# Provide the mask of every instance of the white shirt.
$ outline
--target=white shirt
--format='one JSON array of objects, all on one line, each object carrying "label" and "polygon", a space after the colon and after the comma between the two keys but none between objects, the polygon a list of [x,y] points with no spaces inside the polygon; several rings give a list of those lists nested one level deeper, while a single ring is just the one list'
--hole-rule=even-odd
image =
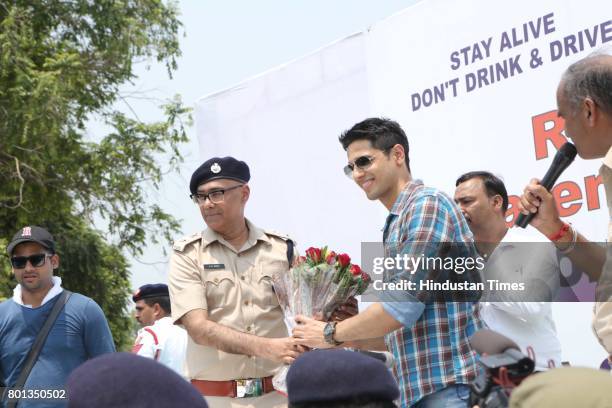
[{"label": "white shirt", "polygon": [[[600,174],[603,179],[609,212],[608,237],[606,248],[607,255],[606,260],[599,283],[603,288],[602,295],[610,297],[612,282],[612,146],[605,156],[604,161],[600,169]],[[612,298],[608,299],[604,298],[595,303],[592,325],[594,333],[601,344],[610,356],[612,356]]]},{"label": "white shirt", "polygon": [[[63,289],[61,286],[62,281],[60,277],[52,276],[53,285],[47,294],[43,299],[39,307],[43,305],[52,299],[63,291]],[[32,308],[32,305],[27,305],[23,303],[22,294],[22,289],[21,284],[18,284],[13,291],[13,296],[12,298],[14,302],[20,305],[28,308]]]},{"label": "white shirt", "polygon": [[153,325],[145,327],[139,330],[132,352],[144,357],[152,358],[172,369],[185,378],[186,376],[184,366],[185,366],[187,339],[187,334],[186,330],[173,324],[171,317],[167,316],[156,321]]},{"label": "white shirt", "polygon": [[[544,301],[533,301],[545,298],[547,293],[552,299],[557,294],[560,283],[560,270],[558,254],[554,245],[530,226],[525,229],[511,228],[490,256],[483,272],[483,279],[497,279],[508,282],[525,282],[526,292],[505,292],[501,295],[508,301],[480,302],[481,316],[489,328],[515,341],[523,353],[528,354],[528,346],[533,349],[536,359],[536,370],[547,370],[551,360],[557,368],[561,366],[561,345],[557,337],[556,327],[552,315],[552,303]],[[541,286],[534,290],[533,279],[536,278],[547,285],[543,291]],[[530,301],[516,301],[522,298]],[[533,245],[520,244],[533,242]]]}]

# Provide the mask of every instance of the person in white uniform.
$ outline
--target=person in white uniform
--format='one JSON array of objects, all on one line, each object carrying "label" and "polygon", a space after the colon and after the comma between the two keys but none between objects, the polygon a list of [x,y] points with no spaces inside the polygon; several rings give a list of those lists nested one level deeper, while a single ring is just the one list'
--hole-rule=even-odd
[{"label": "person in white uniform", "polygon": [[171,317],[171,310],[168,287],[164,284],[149,284],[140,287],[134,294],[132,298],[136,305],[136,320],[144,327],[139,330],[132,350],[135,354],[153,359],[165,365],[185,378],[185,372],[184,368],[186,355],[187,335],[186,330],[173,324]]}]

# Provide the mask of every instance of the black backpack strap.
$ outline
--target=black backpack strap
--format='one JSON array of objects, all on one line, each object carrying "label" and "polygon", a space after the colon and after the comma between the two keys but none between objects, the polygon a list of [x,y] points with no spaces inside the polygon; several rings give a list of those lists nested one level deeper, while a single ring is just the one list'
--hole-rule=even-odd
[{"label": "black backpack strap", "polygon": [[289,265],[290,269],[292,267],[294,255],[294,244],[293,240],[289,239],[286,240],[287,246],[287,258]]},{"label": "black backpack strap", "polygon": [[[26,382],[28,377],[36,362],[50,331],[62,310],[72,294],[73,293],[64,289],[53,307],[42,328],[38,334],[28,354],[19,376],[15,384],[12,388],[18,389],[22,389]],[[17,406],[18,400],[8,401],[7,408],[13,408]]]}]

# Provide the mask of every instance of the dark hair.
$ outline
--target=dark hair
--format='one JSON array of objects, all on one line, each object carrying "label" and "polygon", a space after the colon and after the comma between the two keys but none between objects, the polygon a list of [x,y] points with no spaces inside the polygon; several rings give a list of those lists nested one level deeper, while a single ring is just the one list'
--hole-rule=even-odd
[{"label": "dark hair", "polygon": [[410,173],[409,156],[409,147],[407,138],[405,133],[398,123],[386,118],[368,118],[356,124],[351,128],[343,133],[339,138],[339,140],[344,149],[347,150],[350,144],[358,140],[366,140],[370,141],[373,147],[384,152],[387,154],[390,149],[398,143],[404,148],[406,167]]},{"label": "dark hair", "polygon": [[171,305],[170,300],[168,296],[160,296],[158,297],[153,297],[141,299],[149,306],[152,307],[156,304],[160,304],[158,305],[163,309],[167,316],[171,314]]},{"label": "dark hair", "polygon": [[357,398],[351,400],[341,401],[323,401],[300,403],[295,404],[289,403],[288,408],[395,408],[398,406],[391,401],[385,400],[377,400]]},{"label": "dark hair", "polygon": [[464,174],[459,177],[456,182],[456,186],[469,180],[474,178],[478,178],[482,180],[488,196],[492,197],[499,194],[502,198],[502,208],[504,215],[508,208],[508,204],[509,202],[506,188],[502,180],[491,173],[486,171],[473,171]]},{"label": "dark hair", "polygon": [[609,115],[612,115],[612,57],[604,54],[594,54],[580,60],[571,65],[563,75],[562,80],[565,98],[569,101],[570,107],[573,111],[577,110],[580,104],[585,98],[590,97],[605,112]]}]

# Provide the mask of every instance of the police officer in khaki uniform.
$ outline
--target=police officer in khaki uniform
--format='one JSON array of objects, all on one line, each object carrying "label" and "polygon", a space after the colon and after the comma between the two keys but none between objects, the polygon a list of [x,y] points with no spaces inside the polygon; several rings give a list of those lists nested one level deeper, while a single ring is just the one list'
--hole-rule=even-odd
[{"label": "police officer in khaki uniform", "polygon": [[214,158],[207,161],[193,173],[190,184],[191,197],[198,205],[208,229],[175,242],[170,264],[169,283],[172,317],[175,323],[184,325],[189,334],[186,369],[192,384],[203,394],[211,407],[285,407],[288,399],[273,389],[271,377],[283,363],[290,365],[303,349],[287,333],[282,312],[272,286],[272,278],[275,273],[286,273],[289,267],[288,254],[293,255],[293,246],[287,237],[260,229],[244,217],[244,210],[250,194],[249,185],[250,173],[247,164],[232,157]]}]

